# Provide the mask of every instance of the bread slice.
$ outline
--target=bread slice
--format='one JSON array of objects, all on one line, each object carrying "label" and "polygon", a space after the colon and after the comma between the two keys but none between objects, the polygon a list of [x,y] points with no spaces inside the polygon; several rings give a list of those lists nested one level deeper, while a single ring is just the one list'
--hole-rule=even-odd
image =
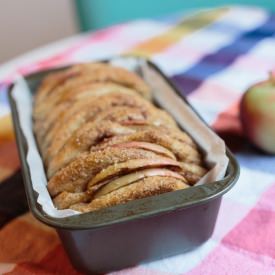
[{"label": "bread slice", "polygon": [[162,159],[172,161],[171,159],[161,157],[156,154],[152,152],[140,149],[118,148],[107,148],[100,151],[88,153],[84,153],[55,174],[49,181],[47,186],[49,191],[52,196],[54,196],[63,191],[74,192],[81,192],[85,191],[88,181],[92,178],[103,169],[107,168],[108,166],[117,164],[131,160],[136,159],[149,159],[154,160],[162,158]]},{"label": "bread slice", "polygon": [[[171,117],[159,110],[155,109],[142,110],[141,108],[125,107],[118,106],[106,111],[99,113],[97,117],[92,121],[85,124],[76,130],[59,151],[56,145],[55,141],[45,155],[46,159],[46,163],[49,163],[48,176],[50,177],[57,171],[66,165],[83,152],[87,151],[91,146],[95,145],[106,138],[118,135],[122,132],[125,133],[134,132],[130,128],[127,130],[117,126],[114,122],[126,125],[141,124],[171,125],[171,127],[177,127]],[[57,135],[55,139],[59,139]]]},{"label": "bread slice", "polygon": [[55,78],[53,76],[50,80],[55,84],[46,85],[47,80],[43,81],[42,88],[38,89],[38,93],[34,111],[34,118],[36,119],[45,117],[59,101],[60,98],[69,91],[79,87],[86,84],[97,82],[111,82],[121,84],[127,87],[135,89],[141,95],[146,98],[151,98],[150,89],[146,83],[137,75],[125,69],[107,64],[89,63],[91,64],[87,64],[77,65],[77,67],[72,67],[71,71],[75,77],[67,77],[67,75],[70,75],[70,70],[65,73],[66,77],[60,76],[56,78],[60,79],[60,78],[64,81],[60,81],[52,80]]},{"label": "bread slice", "polygon": [[98,210],[102,208],[110,207],[116,205],[125,203],[132,200],[139,199],[151,196],[162,194],[168,192],[184,189],[189,187],[185,182],[179,179],[171,177],[159,176],[152,177],[148,177],[137,181],[131,184],[107,194],[94,199],[89,203],[77,203],[70,206],[71,209],[82,212],[88,212]]},{"label": "bread slice", "polygon": [[86,100],[80,100],[73,104],[65,113],[61,118],[57,117],[55,120],[55,125],[52,126],[44,136],[43,143],[43,151],[47,149],[51,144],[54,140],[54,145],[51,145],[54,147],[53,151],[56,152],[60,149],[72,134],[76,130],[80,127],[87,122],[94,120],[100,113],[115,107],[121,106],[137,108],[144,111],[147,109],[151,108],[151,105],[144,99],[132,93],[123,93],[123,92],[115,90],[106,95],[98,96],[94,97],[92,96]]}]

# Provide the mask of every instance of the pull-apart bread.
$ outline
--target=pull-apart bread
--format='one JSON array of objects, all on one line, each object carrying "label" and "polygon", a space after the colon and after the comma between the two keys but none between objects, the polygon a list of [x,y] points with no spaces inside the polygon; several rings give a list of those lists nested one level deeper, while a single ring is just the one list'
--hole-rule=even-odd
[{"label": "pull-apart bread", "polygon": [[178,127],[173,118],[166,112],[153,105],[150,89],[146,83],[137,75],[122,68],[103,63],[87,63],[77,65],[48,75],[44,78],[37,92],[34,103],[33,119],[36,138],[44,163],[48,179],[48,189],[56,207],[60,209],[68,208],[83,212],[87,212],[123,203],[132,200],[187,188],[195,184],[207,171],[204,165],[203,157],[192,138]]}]

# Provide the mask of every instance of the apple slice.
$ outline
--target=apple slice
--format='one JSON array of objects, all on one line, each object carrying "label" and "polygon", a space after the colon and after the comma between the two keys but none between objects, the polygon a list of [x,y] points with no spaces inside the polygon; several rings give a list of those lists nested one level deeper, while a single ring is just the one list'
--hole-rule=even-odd
[{"label": "apple slice", "polygon": [[133,133],[134,130],[116,123],[110,121],[106,121],[103,125],[101,121],[96,122],[92,121],[83,125],[71,135],[71,136],[65,143],[58,152],[59,145],[60,147],[59,141],[62,141],[63,136],[67,132],[61,133],[61,135],[56,137],[55,142],[52,143],[51,147],[49,147],[46,153],[46,157],[45,161],[48,165],[48,169],[47,174],[50,179],[55,173],[74,159],[78,157],[81,153],[87,151],[90,147],[94,145],[100,140],[110,136],[124,134],[128,134]]},{"label": "apple slice", "polygon": [[125,148],[138,148],[148,150],[172,159],[176,160],[176,159],[173,153],[164,147],[156,144],[147,142],[143,142],[133,141],[134,142],[129,142],[117,144],[112,145],[112,147]]},{"label": "apple slice", "polygon": [[116,163],[107,167],[107,168],[102,170],[97,174],[93,178],[88,184],[88,190],[89,190],[95,185],[112,177],[115,177],[121,175],[122,173],[126,173],[132,170],[135,170],[143,168],[162,167],[170,166],[175,167],[180,167],[180,163],[174,160],[172,160],[167,158],[163,158],[159,157],[161,158],[147,159],[134,159],[124,162],[120,163]]},{"label": "apple slice", "polygon": [[110,181],[104,186],[98,190],[93,198],[97,198],[101,196],[123,187],[137,181],[147,177],[160,176],[167,177],[171,177],[182,180],[185,184],[187,182],[186,181],[184,177],[177,173],[167,169],[163,169],[157,168],[159,169],[147,169],[139,171],[134,172]]},{"label": "apple slice", "polygon": [[70,206],[70,210],[71,209],[82,212],[88,212],[112,206],[129,202],[129,201],[143,198],[162,194],[165,193],[184,189],[190,187],[189,185],[185,184],[183,180],[171,177],[159,176],[153,176],[151,177],[144,178],[116,190],[92,200],[88,203],[77,203]]},{"label": "apple slice", "polygon": [[[177,160],[181,161],[190,162],[194,163],[201,164],[202,160],[202,157],[197,149],[186,142],[178,140],[174,136],[173,131],[167,132],[163,131],[160,127],[148,126],[141,130],[135,128],[133,129],[138,130],[130,134],[120,135],[115,135],[105,140],[90,148],[91,151],[99,150],[106,147],[115,146],[115,144],[124,144],[134,142],[144,142],[157,145],[166,149],[159,149],[160,147],[153,149],[152,145],[146,147],[147,151],[150,148],[157,151],[160,151],[166,155],[168,154],[171,158],[171,153],[175,156]],[[167,149],[168,151],[163,152]]]},{"label": "apple slice", "polygon": [[[63,191],[74,192],[81,192],[87,189],[87,183],[97,174],[104,169],[112,165],[126,162],[126,163],[130,160],[138,159],[142,161],[144,159],[156,159],[160,160],[161,159],[166,161],[173,162],[176,166],[180,169],[180,164],[176,161],[158,156],[154,153],[149,151],[134,148],[130,149],[126,148],[106,148],[106,149],[94,152],[88,153],[87,152],[83,153],[77,158],[59,171],[50,179],[47,186],[50,193],[53,197]],[[127,165],[125,170],[127,171]]]}]

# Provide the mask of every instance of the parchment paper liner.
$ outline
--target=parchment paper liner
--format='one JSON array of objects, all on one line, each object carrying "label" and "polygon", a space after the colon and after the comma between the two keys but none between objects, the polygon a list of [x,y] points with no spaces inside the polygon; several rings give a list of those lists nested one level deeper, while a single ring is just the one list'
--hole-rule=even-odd
[{"label": "parchment paper liner", "polygon": [[[209,171],[196,185],[202,184],[219,180],[224,177],[228,163],[228,159],[225,153],[225,146],[224,141],[208,128],[185,102],[179,97],[158,72],[149,66],[144,60],[128,57],[123,57],[110,60],[112,64],[120,66],[139,73],[151,87],[153,91],[153,96],[156,103],[171,114],[176,120],[182,129],[189,133],[197,143],[205,154],[205,161],[208,166],[212,167]],[[18,76],[12,91],[12,96],[15,101],[18,113],[21,128],[26,140],[28,146],[27,161],[30,168],[30,172],[33,188],[38,194],[38,202],[46,214],[55,217],[65,217],[80,213],[72,210],[57,210],[54,206],[51,198],[46,187],[47,183],[46,175],[44,170],[43,163],[36,145],[35,138],[32,129],[32,94],[24,78],[20,76]]]}]

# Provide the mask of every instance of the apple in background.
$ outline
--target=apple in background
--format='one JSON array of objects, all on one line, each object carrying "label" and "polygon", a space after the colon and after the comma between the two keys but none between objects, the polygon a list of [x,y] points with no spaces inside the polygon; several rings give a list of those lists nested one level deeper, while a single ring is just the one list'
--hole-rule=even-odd
[{"label": "apple in background", "polygon": [[275,72],[270,74],[269,79],[258,83],[250,87],[245,93],[242,98],[240,106],[240,116],[243,129],[244,133],[252,143],[262,150],[268,153],[275,154]]}]

